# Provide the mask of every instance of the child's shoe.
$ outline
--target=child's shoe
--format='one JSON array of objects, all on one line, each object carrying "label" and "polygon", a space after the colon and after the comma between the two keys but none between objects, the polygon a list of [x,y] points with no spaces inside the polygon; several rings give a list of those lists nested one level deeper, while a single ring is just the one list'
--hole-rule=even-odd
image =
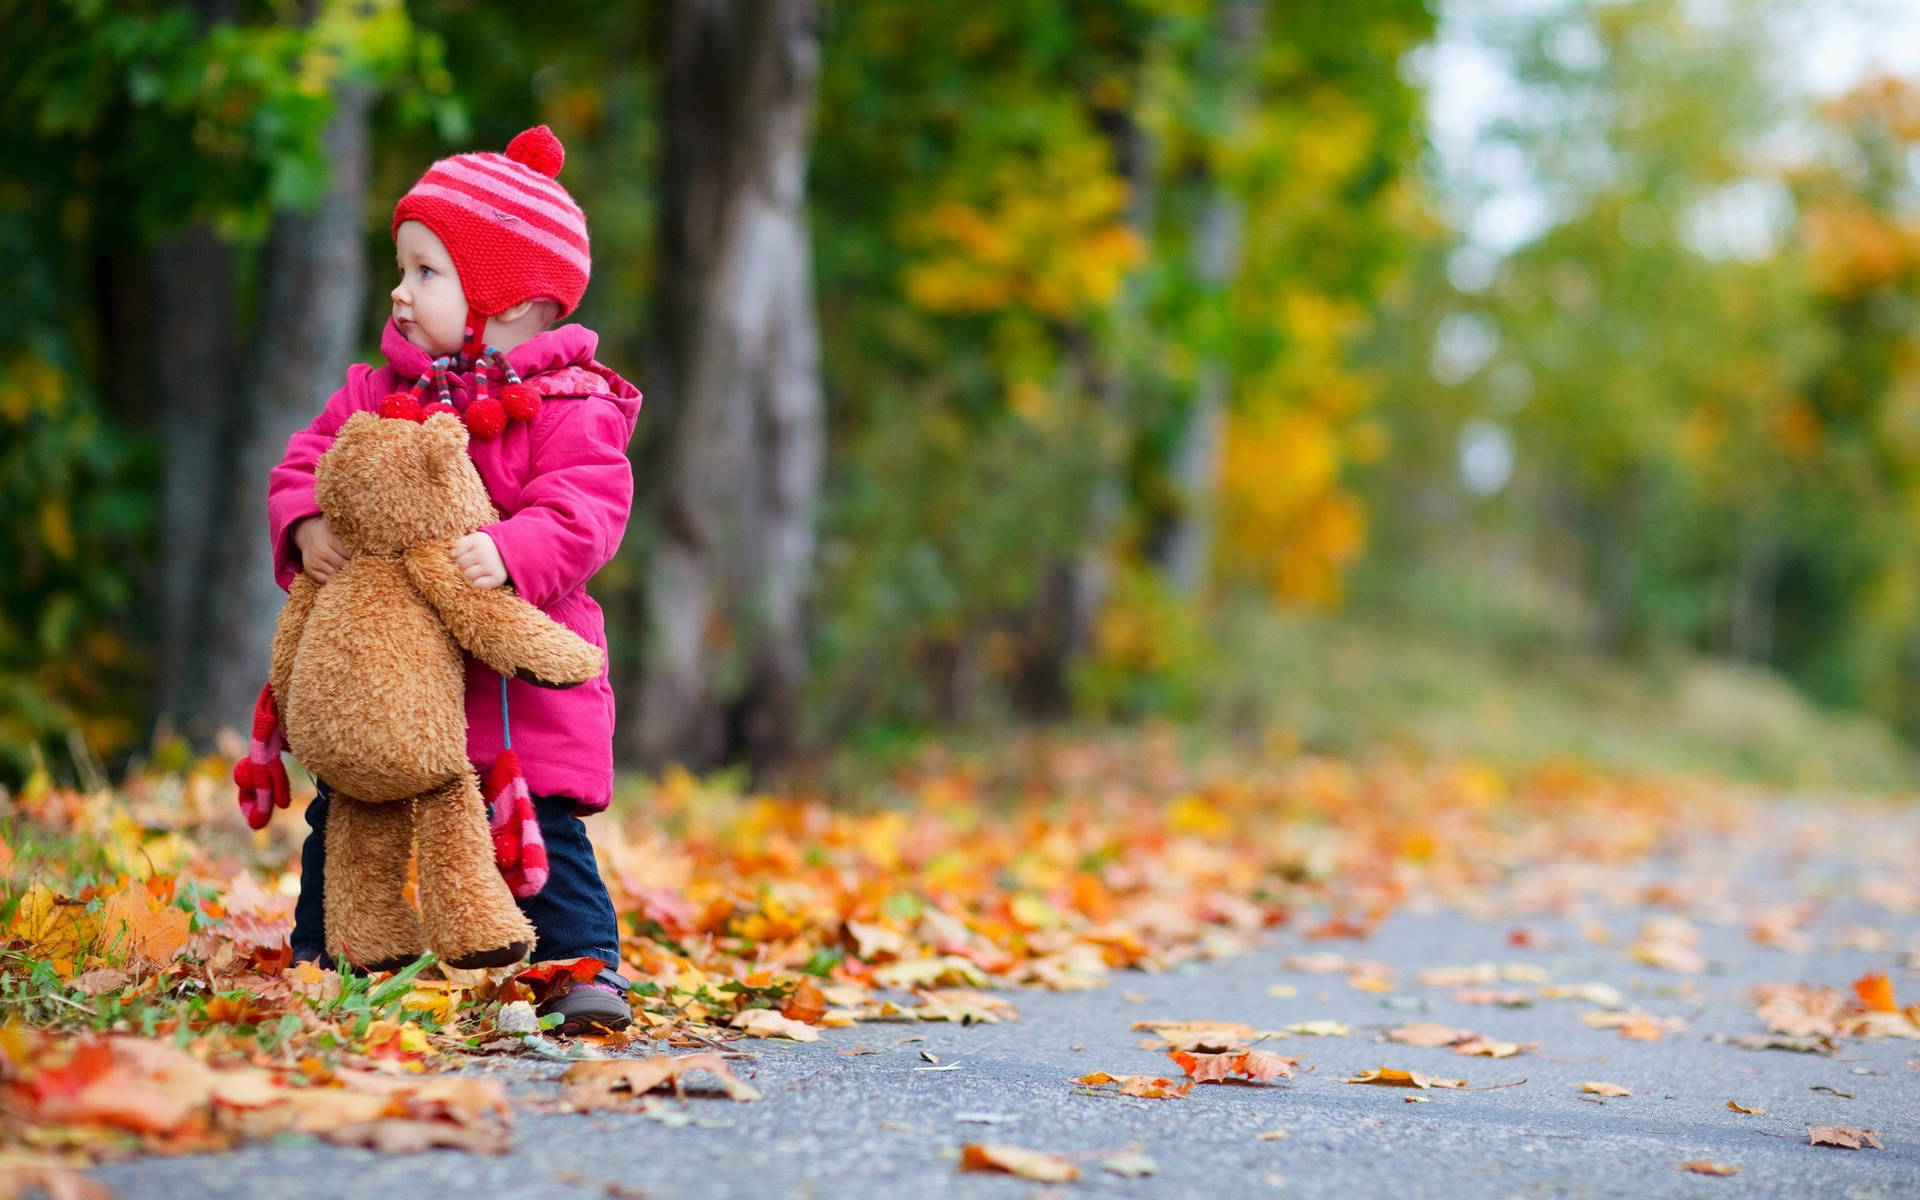
[{"label": "child's shoe", "polygon": [[552,1013],[560,1014],[563,1020],[549,1032],[557,1036],[572,1036],[584,1033],[619,1031],[630,1026],[632,1015],[627,996],[628,982],[609,967],[600,971],[591,980],[580,982],[562,974],[554,978],[555,990],[542,1000],[537,1011],[543,1016]]}]

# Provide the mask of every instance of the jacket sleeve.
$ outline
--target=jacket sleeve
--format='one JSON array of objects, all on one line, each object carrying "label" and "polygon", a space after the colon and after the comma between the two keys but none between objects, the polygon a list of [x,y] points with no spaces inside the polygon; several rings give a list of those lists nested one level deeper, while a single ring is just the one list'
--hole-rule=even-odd
[{"label": "jacket sleeve", "polygon": [[634,476],[625,450],[632,429],[616,405],[596,397],[577,400],[548,400],[535,436],[531,474],[515,514],[483,529],[494,539],[516,591],[530,603],[544,610],[579,588],[614,557],[624,536],[632,502]]},{"label": "jacket sleeve", "polygon": [[275,578],[281,587],[287,590],[302,568],[300,556],[290,537],[293,527],[305,518],[321,514],[315,493],[315,471],[318,461],[332,443],[338,430],[353,413],[372,407],[367,379],[374,369],[364,363],[350,367],[345,385],[337,391],[310,425],[292,435],[282,460],[269,473],[267,509]]}]

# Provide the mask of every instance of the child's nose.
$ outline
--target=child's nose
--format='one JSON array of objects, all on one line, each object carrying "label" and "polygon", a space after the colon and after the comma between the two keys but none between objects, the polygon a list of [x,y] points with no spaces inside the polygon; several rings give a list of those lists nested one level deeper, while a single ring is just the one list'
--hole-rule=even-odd
[{"label": "child's nose", "polygon": [[404,288],[404,284],[398,284],[390,291],[390,298],[395,304],[405,305],[409,303],[409,298]]}]

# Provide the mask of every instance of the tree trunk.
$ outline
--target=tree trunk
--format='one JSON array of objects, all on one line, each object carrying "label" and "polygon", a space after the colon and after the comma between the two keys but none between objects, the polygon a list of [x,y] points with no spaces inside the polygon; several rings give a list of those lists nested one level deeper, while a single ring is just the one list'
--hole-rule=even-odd
[{"label": "tree trunk", "polygon": [[[1232,389],[1232,376],[1227,364],[1211,358],[1197,365],[1196,383],[1170,467],[1178,504],[1159,530],[1151,551],[1171,586],[1182,596],[1197,597],[1207,582],[1213,549],[1219,462],[1224,449],[1226,412]],[[1209,174],[1205,203],[1195,232],[1192,268],[1204,292],[1219,295],[1229,290],[1240,275],[1245,221],[1244,205],[1225,183]],[[1238,108],[1252,101],[1245,75],[1250,53],[1262,43],[1263,6],[1250,0],[1227,0],[1219,15],[1219,33],[1210,49],[1214,76],[1226,91],[1229,108]]]},{"label": "tree trunk", "polygon": [[824,430],[804,184],[819,66],[818,0],[676,0],[668,6],[660,354],[649,382],[650,438],[642,459],[653,532],[643,579],[644,658],[623,749],[648,765],[676,761],[704,767],[740,751],[758,768],[781,760],[794,747],[805,666],[804,599],[813,553]]},{"label": "tree trunk", "polygon": [[161,453],[161,501],[158,536],[155,704],[160,722],[198,739],[214,732],[195,720],[203,714],[233,722],[240,714],[203,711],[197,703],[206,689],[208,656],[207,588],[221,493],[208,485],[225,477],[219,466],[234,409],[232,253],[205,221],[174,236],[153,253],[150,264],[153,361],[151,382]]},{"label": "tree trunk", "polygon": [[289,436],[313,419],[344,374],[360,324],[365,290],[362,219],[369,170],[368,121],[371,95],[364,87],[348,86],[336,93],[334,113],[325,133],[326,159],[332,171],[327,191],[313,211],[278,216],[264,250],[259,310],[245,379],[236,386],[239,401],[209,571],[202,586],[210,606],[206,685],[197,714],[213,724],[244,727],[264,680],[271,636],[284,596],[273,580],[266,534],[265,493],[268,474],[284,453]]}]

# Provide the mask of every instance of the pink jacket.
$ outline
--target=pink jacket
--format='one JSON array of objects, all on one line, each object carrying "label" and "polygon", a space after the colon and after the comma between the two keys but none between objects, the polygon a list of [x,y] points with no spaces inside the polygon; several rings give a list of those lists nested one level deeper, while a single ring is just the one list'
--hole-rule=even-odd
[{"label": "pink jacket", "polygon": [[[578,324],[565,324],[536,336],[506,355],[516,372],[544,394],[544,403],[532,423],[513,421],[497,439],[471,441],[470,454],[503,520],[488,527],[519,595],[596,645],[606,648],[603,614],[584,589],[588,580],[613,558],[622,540],[631,508],[634,481],[626,454],[643,397],[632,385],[594,360],[598,335]],[[582,814],[605,809],[611,796],[614,698],[605,675],[577,688],[554,691],[515,680],[508,684],[512,741],[533,794],[573,796]],[[319,513],[313,472],[340,427],[354,412],[374,410],[387,393],[408,388],[431,364],[389,321],[382,338],[386,367],[357,364],[311,426],[291,436],[283,461],[270,473],[268,510],[276,579],[286,589],[302,567],[290,533],[296,522]],[[485,770],[503,747],[500,677],[469,658],[467,682],[468,752],[477,769]],[[453,402],[463,410],[471,397],[464,380],[453,381]]]}]

